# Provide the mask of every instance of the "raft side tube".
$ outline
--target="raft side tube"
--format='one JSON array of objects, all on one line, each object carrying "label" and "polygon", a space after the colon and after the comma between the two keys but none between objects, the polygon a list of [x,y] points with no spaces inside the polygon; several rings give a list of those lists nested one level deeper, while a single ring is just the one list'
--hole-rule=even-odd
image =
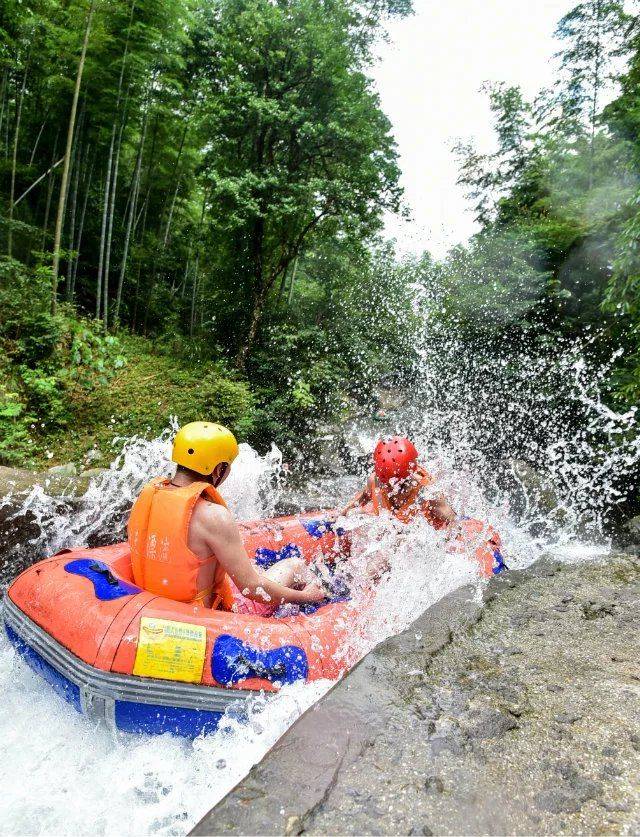
[{"label": "raft side tube", "polygon": [[245,699],[256,692],[248,690],[231,690],[113,673],[96,669],[81,660],[61,645],[28,617],[6,595],[3,605],[3,616],[7,636],[28,665],[52,685],[56,691],[80,712],[96,720],[105,720],[110,726],[128,732],[143,732],[149,734],[162,734],[167,732],[191,738],[215,730],[224,712],[234,704],[241,709]]}]

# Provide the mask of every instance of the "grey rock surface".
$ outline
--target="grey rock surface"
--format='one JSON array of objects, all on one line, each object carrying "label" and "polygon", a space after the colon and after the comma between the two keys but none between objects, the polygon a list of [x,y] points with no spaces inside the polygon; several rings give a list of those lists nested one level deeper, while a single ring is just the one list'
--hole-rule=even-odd
[{"label": "grey rock surface", "polygon": [[0,466],[0,584],[6,581],[30,563],[45,556],[34,554],[29,542],[38,536],[40,527],[32,512],[25,508],[25,500],[38,485],[49,497],[53,498],[60,510],[77,510],[91,482],[105,473],[105,469],[94,468],[79,472],[75,464],[67,463],[40,472]]},{"label": "grey rock surface", "polygon": [[482,608],[465,589],[439,602],[403,633],[378,647],[284,735],[262,762],[194,828],[193,834],[548,834],[565,833],[632,834],[640,831],[640,630],[640,560],[629,554],[609,557],[603,564],[561,565],[548,561],[490,582]]}]

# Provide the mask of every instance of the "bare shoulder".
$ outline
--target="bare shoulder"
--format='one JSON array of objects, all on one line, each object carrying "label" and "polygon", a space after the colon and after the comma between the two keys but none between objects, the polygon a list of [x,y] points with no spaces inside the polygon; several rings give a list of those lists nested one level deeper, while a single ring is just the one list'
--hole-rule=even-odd
[{"label": "bare shoulder", "polygon": [[210,533],[215,533],[220,537],[227,537],[237,529],[237,525],[231,512],[226,508],[218,504],[202,500],[196,504],[193,514],[193,520],[198,524],[204,527]]}]

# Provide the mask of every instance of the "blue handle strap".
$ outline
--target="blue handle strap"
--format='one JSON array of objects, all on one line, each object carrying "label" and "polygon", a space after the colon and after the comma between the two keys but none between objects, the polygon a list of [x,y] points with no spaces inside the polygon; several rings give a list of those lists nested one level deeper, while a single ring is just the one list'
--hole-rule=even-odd
[{"label": "blue handle strap", "polygon": [[107,564],[90,558],[80,558],[65,564],[64,568],[66,572],[87,578],[93,584],[95,597],[100,600],[105,601],[115,600],[121,597],[134,595],[141,592],[140,588],[114,576]]},{"label": "blue handle strap", "polygon": [[293,543],[288,543],[279,550],[275,550],[264,547],[258,548],[255,553],[254,560],[257,565],[264,570],[278,562],[290,558],[303,558],[303,553],[299,546]]},{"label": "blue handle strap", "polygon": [[265,651],[255,647],[231,635],[223,634],[216,639],[212,653],[211,668],[214,679],[224,685],[231,685],[248,678],[255,677],[283,684],[308,679],[308,663],[306,654],[302,648],[292,645]]},{"label": "blue handle strap", "polygon": [[492,569],[493,574],[498,574],[508,569],[503,557],[499,549],[494,549],[493,553],[494,563]]},{"label": "blue handle strap", "polygon": [[342,527],[337,527],[333,521],[327,520],[301,520],[301,524],[303,527],[311,537],[318,539],[329,533],[334,533],[339,536],[343,535],[345,531]]}]

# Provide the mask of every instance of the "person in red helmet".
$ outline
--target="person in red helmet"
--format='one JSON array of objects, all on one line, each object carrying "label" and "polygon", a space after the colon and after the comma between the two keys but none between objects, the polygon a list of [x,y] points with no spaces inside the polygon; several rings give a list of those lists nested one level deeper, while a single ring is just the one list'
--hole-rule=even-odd
[{"label": "person in red helmet", "polygon": [[496,574],[507,568],[501,553],[501,538],[492,527],[472,518],[459,517],[442,494],[433,497],[425,496],[425,490],[434,484],[434,478],[418,461],[418,452],[415,446],[408,438],[397,436],[378,441],[374,453],[374,472],[369,478],[366,488],[355,497],[343,511],[344,516],[353,509],[359,508],[366,513],[377,515],[383,510],[390,512],[395,518],[404,523],[409,523],[418,516],[422,516],[436,529],[446,529],[449,546],[453,552],[471,548],[484,576]]},{"label": "person in red helmet", "polygon": [[395,436],[390,438],[382,439],[378,442],[374,451],[374,473],[369,477],[366,488],[356,496],[346,508],[343,513],[359,507],[363,510],[376,515],[383,509],[390,511],[399,521],[407,523],[421,513],[435,528],[443,528],[456,519],[455,513],[443,496],[435,499],[422,497],[423,490],[434,482],[433,477],[418,461],[418,452],[414,444],[406,437]]}]

